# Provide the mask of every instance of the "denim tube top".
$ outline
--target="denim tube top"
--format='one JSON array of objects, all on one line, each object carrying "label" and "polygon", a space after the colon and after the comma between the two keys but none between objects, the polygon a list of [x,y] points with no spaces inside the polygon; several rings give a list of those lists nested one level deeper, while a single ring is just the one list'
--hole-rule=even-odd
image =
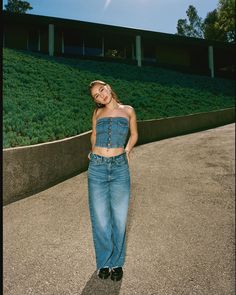
[{"label": "denim tube top", "polygon": [[98,119],[97,118],[96,127],[96,141],[95,146],[99,147],[114,148],[124,147],[127,137],[129,129],[129,122],[128,118],[124,117],[103,117]]}]

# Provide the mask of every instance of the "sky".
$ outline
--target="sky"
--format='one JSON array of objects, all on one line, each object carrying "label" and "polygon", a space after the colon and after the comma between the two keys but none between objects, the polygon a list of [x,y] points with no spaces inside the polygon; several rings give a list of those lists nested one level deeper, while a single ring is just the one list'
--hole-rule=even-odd
[{"label": "sky", "polygon": [[[31,14],[50,16],[85,21],[95,23],[105,24],[131,28],[134,28],[159,32],[174,34],[177,32],[177,25],[178,19],[182,19],[187,18],[186,12],[189,6],[192,5],[196,8],[199,16],[204,19],[206,17],[207,13],[217,8],[219,0],[137,0],[27,0],[33,8],[33,9],[27,12]],[[8,0],[3,0],[3,8],[7,1]]]}]

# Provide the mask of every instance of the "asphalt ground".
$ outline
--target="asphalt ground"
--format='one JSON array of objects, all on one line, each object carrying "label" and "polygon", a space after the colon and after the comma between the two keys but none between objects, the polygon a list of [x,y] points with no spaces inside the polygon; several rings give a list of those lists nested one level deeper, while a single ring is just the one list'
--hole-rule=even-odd
[{"label": "asphalt ground", "polygon": [[111,279],[102,280],[97,277],[90,219],[88,206],[87,171],[39,193],[3,207],[3,295],[68,295],[83,295],[87,294],[98,295],[131,295],[135,294],[146,295],[228,295],[235,294],[235,179],[235,123],[217,128],[163,140],[135,147],[131,155],[130,171],[131,175],[131,196],[127,226],[127,249],[123,280],[114,283]]}]

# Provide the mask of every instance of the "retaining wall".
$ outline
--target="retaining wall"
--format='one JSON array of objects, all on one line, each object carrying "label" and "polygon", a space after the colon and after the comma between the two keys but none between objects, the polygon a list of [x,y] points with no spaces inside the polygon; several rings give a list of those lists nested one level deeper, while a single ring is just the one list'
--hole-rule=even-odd
[{"label": "retaining wall", "polygon": [[[3,205],[16,201],[48,188],[58,183],[76,175],[88,169],[88,160],[87,156],[90,149],[90,140],[91,130],[80,135],[52,142],[22,147],[3,149]],[[192,114],[185,116],[167,118],[154,120],[138,121],[138,129],[139,137],[137,145],[138,145],[166,138],[217,127],[235,122],[235,108],[230,108],[222,110],[205,113]]]}]

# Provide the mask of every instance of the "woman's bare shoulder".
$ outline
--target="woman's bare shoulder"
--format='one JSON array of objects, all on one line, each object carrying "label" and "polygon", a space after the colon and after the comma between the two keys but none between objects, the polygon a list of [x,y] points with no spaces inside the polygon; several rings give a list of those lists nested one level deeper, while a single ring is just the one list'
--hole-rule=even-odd
[{"label": "woman's bare shoulder", "polygon": [[101,111],[103,110],[98,108],[96,109],[95,109],[93,114],[95,119],[99,118],[101,115]]},{"label": "woman's bare shoulder", "polygon": [[134,112],[134,108],[130,105],[122,105],[123,110],[125,111],[128,116],[131,116]]},{"label": "woman's bare shoulder", "polygon": [[126,111],[130,111],[134,108],[132,106],[128,105],[120,105],[120,108],[124,109]]}]

